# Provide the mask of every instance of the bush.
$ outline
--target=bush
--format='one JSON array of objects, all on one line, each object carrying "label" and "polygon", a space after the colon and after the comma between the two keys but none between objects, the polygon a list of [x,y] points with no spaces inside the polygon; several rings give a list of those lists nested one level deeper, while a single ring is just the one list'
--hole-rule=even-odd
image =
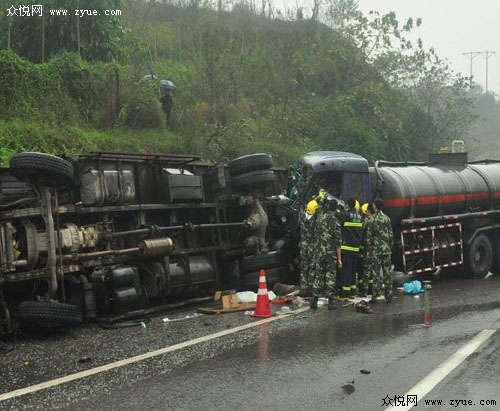
[{"label": "bush", "polygon": [[165,115],[161,107],[154,84],[143,83],[139,83],[132,92],[132,94],[122,109],[119,116],[119,125],[135,128],[148,129],[161,129],[165,127]]}]

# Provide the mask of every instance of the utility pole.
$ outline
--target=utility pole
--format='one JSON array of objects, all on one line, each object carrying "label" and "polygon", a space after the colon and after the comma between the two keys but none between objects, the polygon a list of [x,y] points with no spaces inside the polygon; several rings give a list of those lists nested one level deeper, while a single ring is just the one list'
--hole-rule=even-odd
[{"label": "utility pole", "polygon": [[495,55],[495,51],[470,51],[472,52],[467,52],[463,53],[464,56],[468,56],[470,59],[470,85],[472,88],[472,76],[473,78],[472,63],[473,59],[477,56],[480,55],[484,56],[486,60],[486,72],[485,91],[487,94],[488,90],[488,62],[489,58],[493,55]]},{"label": "utility pole", "polygon": [[495,55],[495,51],[485,51],[484,54],[486,61],[486,81],[485,88],[486,93],[488,93],[488,60],[491,56]]}]

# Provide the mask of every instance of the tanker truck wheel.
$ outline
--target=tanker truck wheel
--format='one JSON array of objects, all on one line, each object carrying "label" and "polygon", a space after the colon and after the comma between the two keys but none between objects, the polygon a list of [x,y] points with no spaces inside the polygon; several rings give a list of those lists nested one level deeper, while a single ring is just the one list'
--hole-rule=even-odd
[{"label": "tanker truck wheel", "polygon": [[494,249],[493,256],[493,261],[491,271],[495,274],[500,274],[500,235],[497,233],[494,238],[493,245],[493,251]]},{"label": "tanker truck wheel", "polygon": [[492,244],[488,237],[484,234],[479,234],[474,239],[470,245],[466,250],[466,260],[469,271],[474,277],[483,277],[491,270],[493,259]]}]

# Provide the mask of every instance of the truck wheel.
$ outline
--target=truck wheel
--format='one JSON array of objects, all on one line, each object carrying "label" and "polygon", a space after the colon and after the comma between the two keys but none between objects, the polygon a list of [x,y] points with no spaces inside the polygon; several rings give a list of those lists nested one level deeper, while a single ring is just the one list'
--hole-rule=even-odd
[{"label": "truck wheel", "polygon": [[231,187],[236,191],[245,191],[257,188],[261,188],[267,186],[275,184],[276,180],[276,176],[272,170],[259,170],[245,173],[237,176],[231,179]]},{"label": "truck wheel", "polygon": [[277,251],[273,251],[265,254],[258,254],[245,257],[241,260],[240,267],[242,273],[247,273],[264,269],[272,268],[285,265],[286,261],[285,256],[283,253]]},{"label": "truck wheel", "polygon": [[78,306],[70,304],[51,301],[24,301],[18,305],[16,317],[21,326],[32,327],[34,326],[39,327],[53,328],[78,326],[82,321],[82,312]]},{"label": "truck wheel", "polygon": [[466,259],[470,273],[474,276],[479,277],[485,276],[490,270],[492,266],[493,256],[491,243],[488,237],[484,234],[479,234],[474,239],[466,251]]},{"label": "truck wheel", "polygon": [[493,261],[491,271],[495,274],[500,274],[500,236],[496,236],[494,240],[493,247],[494,251],[493,256]]},{"label": "truck wheel", "polygon": [[43,153],[34,152],[16,153],[10,160],[10,170],[12,174],[20,180],[25,181],[25,180],[40,181],[50,186],[59,185],[67,186],[73,184],[74,172],[73,165],[69,162],[59,157]]},{"label": "truck wheel", "polygon": [[272,156],[268,154],[264,153],[259,153],[257,154],[252,154],[236,158],[229,162],[228,166],[230,174],[233,177],[252,171],[262,170],[266,170],[271,168],[273,164]]},{"label": "truck wheel", "polygon": [[[287,267],[281,266],[283,267],[277,267],[266,270],[266,282],[268,291],[272,288],[275,283],[283,283],[287,279],[289,272]],[[241,279],[241,283],[243,290],[257,291],[260,277],[260,271],[243,274]]]}]

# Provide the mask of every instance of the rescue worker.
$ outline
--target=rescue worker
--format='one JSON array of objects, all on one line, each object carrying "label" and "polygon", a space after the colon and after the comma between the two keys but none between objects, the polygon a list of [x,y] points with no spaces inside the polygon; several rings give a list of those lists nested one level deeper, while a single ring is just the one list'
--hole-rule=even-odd
[{"label": "rescue worker", "polygon": [[312,244],[314,248],[313,269],[312,298],[310,304],[310,309],[317,309],[318,298],[321,294],[325,294],[328,298],[328,310],[335,310],[334,301],[336,290],[336,280],[337,270],[342,268],[341,243],[341,228],[340,223],[335,216],[338,204],[336,199],[332,199],[325,202],[324,209],[320,210],[316,220],[315,238]]},{"label": "rescue worker", "polygon": [[371,218],[373,214],[373,203],[365,203],[361,206],[362,216],[362,222],[363,226],[362,241],[360,248],[358,272],[358,288],[359,296],[364,297],[372,294],[372,289],[373,279],[370,277],[372,258],[367,258],[366,256],[368,248],[365,243],[367,227],[371,222]]},{"label": "rescue worker", "polygon": [[367,226],[366,239],[366,243],[371,257],[373,258],[370,274],[373,280],[373,292],[371,302],[376,303],[378,298],[384,288],[384,296],[387,303],[392,302],[392,287],[391,264],[391,255],[393,243],[393,232],[391,222],[388,216],[382,211],[383,203],[382,199],[378,198],[373,201],[374,214],[371,218],[371,222]]},{"label": "rescue worker", "polygon": [[338,218],[340,222],[342,230],[342,244],[341,248],[342,256],[342,269],[340,272],[340,283],[339,287],[340,293],[340,298],[345,299],[354,297],[357,293],[357,276],[360,246],[361,246],[363,229],[361,220],[361,216],[356,209],[356,202],[359,209],[359,204],[356,199],[352,197],[348,199],[346,209],[338,214]]},{"label": "rescue worker", "polygon": [[307,295],[311,290],[310,274],[313,248],[311,244],[314,237],[314,233],[316,214],[318,207],[318,203],[316,200],[312,200],[307,204],[305,212],[301,214],[300,223],[300,241],[299,245],[300,261],[300,277],[301,295]]}]

